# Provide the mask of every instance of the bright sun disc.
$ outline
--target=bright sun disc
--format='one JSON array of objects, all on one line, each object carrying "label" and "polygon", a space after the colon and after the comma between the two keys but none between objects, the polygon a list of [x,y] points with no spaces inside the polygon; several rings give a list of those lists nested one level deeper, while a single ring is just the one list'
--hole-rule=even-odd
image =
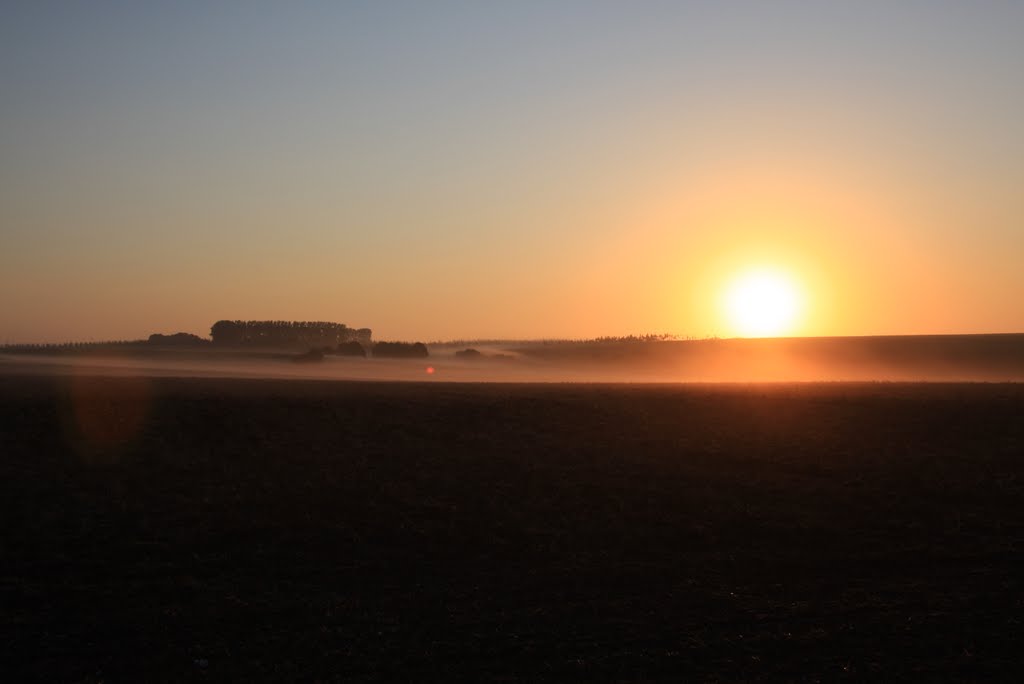
[{"label": "bright sun disc", "polygon": [[766,337],[782,335],[791,332],[801,307],[799,291],[790,279],[783,274],[773,271],[756,271],[743,274],[730,285],[725,296],[725,310],[730,324],[738,335],[752,337]]}]

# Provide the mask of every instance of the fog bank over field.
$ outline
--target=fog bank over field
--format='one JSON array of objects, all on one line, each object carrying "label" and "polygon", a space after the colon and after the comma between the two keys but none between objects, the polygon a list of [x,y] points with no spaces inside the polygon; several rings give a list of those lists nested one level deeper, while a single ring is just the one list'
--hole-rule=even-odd
[{"label": "fog bank over field", "polygon": [[964,336],[738,339],[682,341],[618,340],[487,343],[470,347],[445,344],[431,345],[429,357],[412,359],[347,357],[328,354],[301,364],[296,353],[236,350],[193,351],[153,348],[53,354],[0,354],[0,373],[82,374],[118,376],[280,378],[369,381],[454,382],[750,382],[805,381],[1024,381],[1024,335],[974,335]]}]

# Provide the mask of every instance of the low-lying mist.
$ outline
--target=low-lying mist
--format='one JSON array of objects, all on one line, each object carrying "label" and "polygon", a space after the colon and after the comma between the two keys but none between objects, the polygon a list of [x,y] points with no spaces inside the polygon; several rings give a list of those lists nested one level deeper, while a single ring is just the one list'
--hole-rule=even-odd
[{"label": "low-lying mist", "polygon": [[976,335],[968,336],[754,339],[674,341],[533,342],[475,346],[469,354],[464,347],[434,345],[428,358],[410,359],[344,357],[329,354],[314,362],[296,363],[297,354],[242,351],[179,352],[174,350],[152,351],[145,354],[107,354],[0,355],[0,373],[85,374],[120,376],[231,377],[368,381],[610,383],[881,381],[1024,381],[1024,335]]}]

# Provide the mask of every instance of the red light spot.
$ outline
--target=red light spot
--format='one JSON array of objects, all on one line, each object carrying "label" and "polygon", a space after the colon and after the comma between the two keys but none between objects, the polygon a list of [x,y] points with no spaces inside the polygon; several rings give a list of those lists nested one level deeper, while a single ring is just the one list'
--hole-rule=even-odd
[{"label": "red light spot", "polygon": [[435,373],[435,368],[432,366],[428,366],[426,369],[426,373],[431,375]]}]

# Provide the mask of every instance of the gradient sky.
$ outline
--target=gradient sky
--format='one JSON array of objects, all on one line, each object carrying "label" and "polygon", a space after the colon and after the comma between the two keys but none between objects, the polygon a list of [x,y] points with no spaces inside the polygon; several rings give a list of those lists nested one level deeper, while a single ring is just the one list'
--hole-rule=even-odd
[{"label": "gradient sky", "polygon": [[720,297],[733,275],[763,264],[784,270],[801,283],[808,301],[798,335],[1024,332],[1024,3],[1008,1],[828,2],[549,2],[5,2],[0,22],[0,343],[130,338],[182,330],[202,334],[219,318],[329,320],[373,328],[378,338],[575,337],[652,332],[728,336]]}]

